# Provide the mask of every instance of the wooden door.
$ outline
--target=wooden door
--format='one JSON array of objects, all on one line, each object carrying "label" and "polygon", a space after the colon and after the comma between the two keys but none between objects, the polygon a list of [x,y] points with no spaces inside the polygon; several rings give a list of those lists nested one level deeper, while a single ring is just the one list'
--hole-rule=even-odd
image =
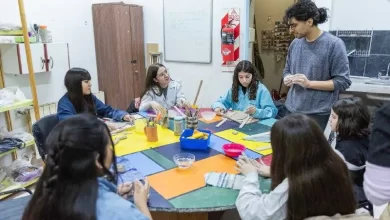
[{"label": "wooden door", "polygon": [[112,4],[99,4],[93,5],[93,17],[95,41],[96,55],[98,74],[99,91],[100,90],[105,92],[105,103],[115,108],[126,110],[134,93],[132,89],[129,89],[133,83],[133,77],[130,73],[132,67],[128,61],[131,57],[131,45],[130,22],[130,14],[129,7],[123,4],[114,3]]},{"label": "wooden door", "polygon": [[131,61],[133,69],[134,82],[133,87],[135,98],[140,96],[144,89],[145,81],[146,77],[145,62],[144,33],[143,10],[143,6],[131,5],[130,8],[130,12],[131,18],[130,16],[131,28],[131,34],[132,42],[131,40],[132,56],[132,61]]},{"label": "wooden door", "polygon": [[132,39],[130,27],[130,9],[127,5],[123,5],[118,7],[119,14],[116,20],[117,36],[118,58],[117,56],[118,64],[118,72],[119,82],[117,87],[119,96],[117,102],[117,108],[124,110],[127,109],[132,99],[134,99],[134,92],[133,88],[134,84],[132,66],[130,62],[132,55],[131,53],[132,49]]}]

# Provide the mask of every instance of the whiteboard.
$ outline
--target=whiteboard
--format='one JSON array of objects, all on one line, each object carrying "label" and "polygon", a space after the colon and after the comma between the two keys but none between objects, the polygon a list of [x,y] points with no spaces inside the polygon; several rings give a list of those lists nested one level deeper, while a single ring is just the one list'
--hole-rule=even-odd
[{"label": "whiteboard", "polygon": [[163,0],[164,30],[164,55],[165,61],[201,63],[211,63],[212,57],[212,0]]}]

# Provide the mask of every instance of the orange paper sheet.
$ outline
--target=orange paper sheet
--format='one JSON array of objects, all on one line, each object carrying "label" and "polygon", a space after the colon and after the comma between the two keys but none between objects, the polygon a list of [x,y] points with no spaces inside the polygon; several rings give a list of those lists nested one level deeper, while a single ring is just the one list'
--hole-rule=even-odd
[{"label": "orange paper sheet", "polygon": [[151,186],[160,194],[165,198],[169,199],[197,189],[205,186],[205,182],[204,175],[209,172],[225,172],[233,174],[237,174],[238,173],[235,168],[236,161],[224,155],[220,154],[196,162],[189,169],[183,170],[176,168],[153,175],[148,177],[148,180]]}]

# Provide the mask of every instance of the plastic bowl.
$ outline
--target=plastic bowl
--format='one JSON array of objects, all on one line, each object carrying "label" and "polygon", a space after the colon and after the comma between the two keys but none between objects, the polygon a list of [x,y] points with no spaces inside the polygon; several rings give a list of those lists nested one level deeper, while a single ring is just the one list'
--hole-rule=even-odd
[{"label": "plastic bowl", "polygon": [[201,112],[201,114],[202,118],[206,120],[206,121],[210,121],[214,119],[216,115],[216,113],[211,111],[203,111],[205,112]]},{"label": "plastic bowl", "polygon": [[178,167],[180,169],[187,169],[191,167],[195,160],[195,155],[194,155],[190,153],[181,153],[174,155],[173,159],[175,163]]},{"label": "plastic bowl", "polygon": [[246,147],[240,144],[232,143],[230,144],[225,144],[223,145],[223,149],[226,155],[232,157],[237,157],[241,155],[246,149]]}]

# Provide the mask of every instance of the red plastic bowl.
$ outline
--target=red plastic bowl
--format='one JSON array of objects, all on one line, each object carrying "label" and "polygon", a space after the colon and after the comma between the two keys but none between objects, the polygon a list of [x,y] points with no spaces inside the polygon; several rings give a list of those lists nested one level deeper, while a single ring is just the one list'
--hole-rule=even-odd
[{"label": "red plastic bowl", "polygon": [[241,155],[246,149],[246,147],[240,144],[232,143],[230,144],[224,144],[223,147],[222,147],[226,155],[232,157],[237,157]]}]

